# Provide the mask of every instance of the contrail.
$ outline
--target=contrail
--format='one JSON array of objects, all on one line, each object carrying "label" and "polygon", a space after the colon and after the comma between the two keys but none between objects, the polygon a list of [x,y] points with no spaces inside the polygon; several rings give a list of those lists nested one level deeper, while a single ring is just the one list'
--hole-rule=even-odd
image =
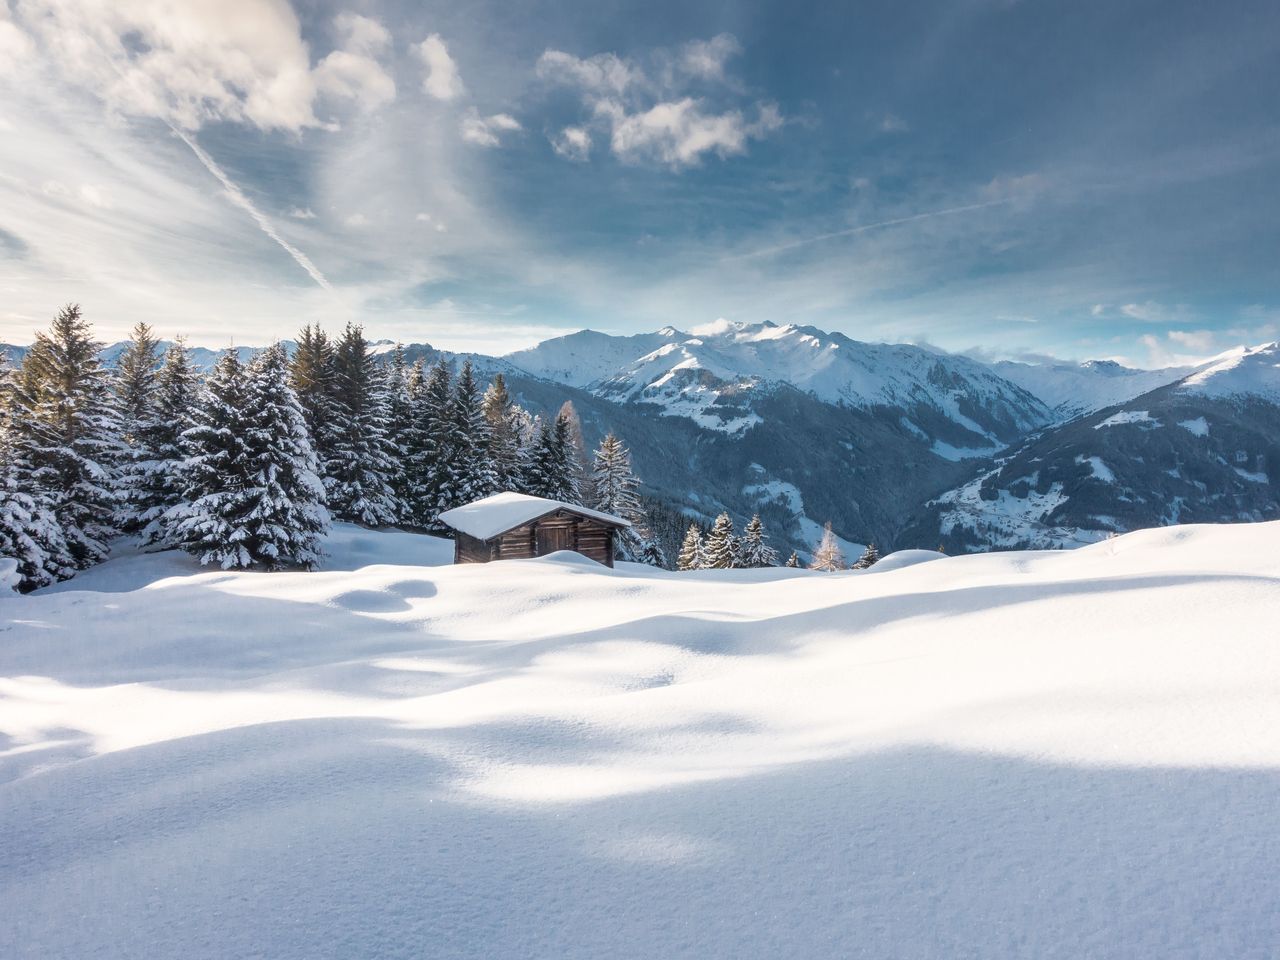
[{"label": "contrail", "polygon": [[986,208],[1010,202],[1008,198],[989,201],[912,215],[858,226],[802,239],[741,254],[731,255],[720,258],[722,262],[762,257],[830,239],[853,235],[876,229],[937,217],[952,215]]},{"label": "contrail", "polygon": [[218,179],[231,202],[246,211],[265,234],[273,240],[293,258],[311,277],[319,286],[331,293],[333,289],[326,278],[306,255],[281,237],[269,219],[257,209],[244,193],[219,166],[189,135],[173,124],[169,124],[172,131],[185,142],[210,173]]}]

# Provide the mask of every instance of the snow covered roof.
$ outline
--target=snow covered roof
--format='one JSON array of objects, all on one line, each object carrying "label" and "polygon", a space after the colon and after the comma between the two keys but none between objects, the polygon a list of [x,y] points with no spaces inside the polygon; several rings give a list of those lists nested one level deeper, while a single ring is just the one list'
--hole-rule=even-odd
[{"label": "snow covered roof", "polygon": [[629,522],[616,516],[574,504],[513,492],[502,492],[441,513],[439,519],[454,529],[481,540],[488,540],[504,532],[561,509],[612,525],[623,527],[630,526]]}]

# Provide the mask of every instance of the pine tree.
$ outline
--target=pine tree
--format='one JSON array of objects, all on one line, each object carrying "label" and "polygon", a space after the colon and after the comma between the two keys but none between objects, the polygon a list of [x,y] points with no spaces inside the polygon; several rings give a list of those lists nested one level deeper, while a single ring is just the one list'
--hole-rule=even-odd
[{"label": "pine tree", "polygon": [[800,568],[802,565],[798,553],[793,550],[784,566],[788,568]]},{"label": "pine tree", "polygon": [[441,503],[442,510],[469,503],[490,495],[498,489],[498,483],[490,459],[490,426],[483,409],[482,400],[470,360],[466,359],[458,375],[450,408],[448,447],[446,455],[454,470],[453,483]]},{"label": "pine tree", "polygon": [[180,473],[182,500],[167,512],[163,521],[168,541],[196,557],[201,564],[216,564],[225,569],[249,567],[254,560],[245,545],[248,535],[241,522],[250,509],[246,488],[250,457],[244,414],[247,388],[244,369],[234,349],[225,350],[206,380],[193,415],[193,425],[182,434],[181,443],[185,456]]},{"label": "pine tree", "polygon": [[156,429],[157,369],[160,357],[158,341],[147,324],[140,322],[133,329],[129,345],[119,359],[115,381],[115,389],[119,413],[121,437],[125,444],[124,457],[120,469],[120,499],[116,522],[123,533],[138,533],[146,523],[142,516],[147,507],[144,490],[145,479],[157,457],[150,441]]},{"label": "pine tree", "polygon": [[388,399],[380,369],[370,353],[361,328],[349,323],[334,351],[332,390],[332,444],[324,470],[328,502],[334,518],[370,526],[394,524],[405,514],[404,506],[395,493],[392,482],[397,470],[397,451],[387,432],[389,412]]},{"label": "pine tree", "polygon": [[32,484],[33,471],[29,462],[22,460],[22,450],[12,439],[10,424],[6,421],[0,428],[0,558],[10,558],[16,565],[13,587],[24,592],[73,576],[74,569],[61,528],[46,495]]},{"label": "pine tree", "polygon": [[741,566],[750,568],[772,567],[777,565],[777,553],[768,543],[759,514],[753,516],[745,529],[740,542],[740,558]]},{"label": "pine tree", "polygon": [[560,414],[552,421],[542,420],[537,438],[532,450],[525,479],[525,488],[530,494],[564,502],[576,504],[580,502],[580,491],[576,481],[572,460],[573,454],[570,423],[564,415]]},{"label": "pine tree", "polygon": [[851,569],[860,570],[869,568],[879,561],[880,555],[875,543],[871,541],[866,548],[860,559],[853,564]]},{"label": "pine tree", "polygon": [[150,422],[139,434],[140,446],[146,450],[149,459],[135,461],[128,496],[135,528],[143,545],[170,546],[163,518],[183,497],[181,470],[185,457],[182,439],[183,432],[193,425],[192,412],[199,398],[200,382],[184,342],[180,338],[166,350],[156,381],[153,415]]},{"label": "pine tree", "polygon": [[411,397],[413,432],[406,454],[410,494],[409,513],[415,526],[438,531],[445,529],[437,517],[450,501],[455,482],[455,470],[448,458],[451,429],[451,414],[453,402],[453,384],[448,368],[441,359],[427,373]]},{"label": "pine tree", "polygon": [[642,545],[636,560],[641,563],[664,569],[668,568],[668,560],[659,540],[648,531],[642,538]]},{"label": "pine tree", "polygon": [[622,531],[618,544],[620,558],[628,560],[639,558],[644,545],[638,529],[644,523],[636,490],[639,482],[632,472],[629,451],[611,431],[602,441],[594,456],[591,474],[594,501],[590,505],[595,509],[617,516],[630,522],[632,526]]},{"label": "pine tree", "polygon": [[514,408],[502,374],[498,372],[483,396],[482,410],[489,429],[489,445],[490,461],[497,490],[504,491],[518,490],[522,474],[521,439],[513,416]]},{"label": "pine tree", "polygon": [[48,333],[41,333],[23,360],[15,421],[22,435],[17,442],[31,473],[26,482],[46,494],[62,532],[73,567],[82,570],[107,558],[109,540],[116,533],[117,473],[122,454],[117,411],[108,373],[97,358],[101,345],[94,341],[78,305],[69,305],[57,315]]},{"label": "pine tree", "polygon": [[318,326],[308,324],[300,331],[290,366],[290,382],[300,403],[314,450],[323,473],[331,456],[335,441],[334,380],[334,347],[325,332]]},{"label": "pine tree", "polygon": [[248,369],[242,415],[248,456],[245,495],[246,511],[241,522],[248,535],[241,543],[254,565],[269,569],[288,567],[312,568],[321,556],[320,541],[330,528],[324,486],[318,475],[318,463],[312,449],[300,403],[288,382],[287,360],[282,346],[277,343],[259,355]]},{"label": "pine tree", "polygon": [[319,557],[320,539],[329,526],[323,484],[316,472],[317,462],[309,441],[302,408],[289,383],[284,349],[277,344],[260,354],[246,373],[233,350],[223,354],[207,382],[195,415],[195,425],[183,433],[183,445],[188,456],[183,466],[184,502],[170,510],[167,521],[177,543],[205,564],[215,563],[225,569],[257,567],[272,569],[294,566],[311,567]]},{"label": "pine tree", "polygon": [[574,491],[573,498],[566,502],[586,505],[594,500],[593,477],[588,463],[587,450],[582,430],[580,418],[572,401],[565,400],[557,414],[557,430],[562,432],[563,455],[565,462],[565,471],[569,481],[568,487]]},{"label": "pine tree", "polygon": [[704,569],[704,546],[702,532],[697,523],[691,523],[685,536],[677,561],[677,571]]},{"label": "pine tree", "polygon": [[732,520],[727,513],[722,512],[716,519],[705,544],[704,553],[704,566],[709,569],[731,569],[738,565],[736,538],[734,534]]},{"label": "pine tree", "polygon": [[825,524],[822,538],[815,548],[812,560],[810,564],[810,569],[832,572],[846,569],[847,565],[844,555],[832,530],[831,522]]},{"label": "pine tree", "polygon": [[397,342],[382,374],[387,406],[386,431],[387,439],[392,451],[392,465],[391,486],[401,510],[396,522],[411,523],[409,505],[409,479],[406,464],[406,442],[412,432],[412,418],[409,395],[409,382],[411,373],[402,344]]}]

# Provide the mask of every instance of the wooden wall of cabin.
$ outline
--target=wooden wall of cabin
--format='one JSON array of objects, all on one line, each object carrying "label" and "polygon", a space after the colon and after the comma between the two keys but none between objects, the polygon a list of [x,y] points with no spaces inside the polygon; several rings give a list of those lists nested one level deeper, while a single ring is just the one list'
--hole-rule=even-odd
[{"label": "wooden wall of cabin", "polygon": [[612,567],[615,544],[615,533],[612,527],[594,520],[569,514],[549,516],[513,529],[490,541],[484,541],[459,532],[455,540],[455,563],[485,562],[501,559],[530,559],[551,551],[552,547],[540,552],[539,545],[558,544],[560,548],[574,550],[604,565]]}]

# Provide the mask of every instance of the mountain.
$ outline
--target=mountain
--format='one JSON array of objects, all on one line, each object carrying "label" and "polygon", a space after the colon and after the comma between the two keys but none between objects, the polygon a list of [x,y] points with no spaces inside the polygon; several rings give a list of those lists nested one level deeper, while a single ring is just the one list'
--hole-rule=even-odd
[{"label": "mountain", "polygon": [[1051,409],[1054,421],[1063,421],[1121,403],[1188,376],[1198,368],[1194,366],[1173,367],[1151,370],[1129,368],[1111,360],[1092,360],[1077,364],[1052,361],[1033,363],[1000,360],[989,367],[1000,376],[1033,394]]},{"label": "mountain", "polygon": [[1102,539],[1114,532],[1179,523],[1256,521],[1280,517],[1280,343],[1234,352],[1171,384],[1037,434],[995,465],[933,501],[920,519],[907,526],[911,536],[942,539],[952,549],[1073,546]]}]

